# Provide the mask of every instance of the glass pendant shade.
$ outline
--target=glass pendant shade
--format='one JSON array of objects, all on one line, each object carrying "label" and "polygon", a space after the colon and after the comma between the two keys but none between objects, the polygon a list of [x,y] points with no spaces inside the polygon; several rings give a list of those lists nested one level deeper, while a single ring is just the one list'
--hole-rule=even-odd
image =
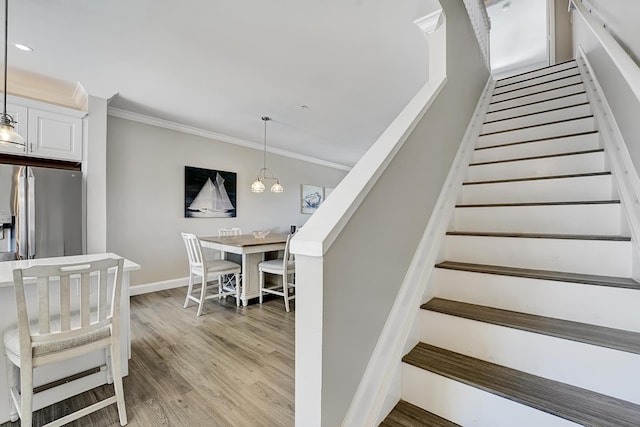
[{"label": "glass pendant shade", "polygon": [[5,115],[0,120],[0,144],[5,145],[17,145],[24,146],[24,140],[21,135],[19,135],[12,124],[11,116]]},{"label": "glass pendant shade", "polygon": [[265,188],[265,186],[262,182],[259,177],[252,183],[251,188],[251,192],[256,193],[260,193],[264,192]]},{"label": "glass pendant shade", "polygon": [[280,180],[276,180],[276,183],[271,187],[270,191],[276,193],[282,193],[284,189],[283,188],[279,181]]}]

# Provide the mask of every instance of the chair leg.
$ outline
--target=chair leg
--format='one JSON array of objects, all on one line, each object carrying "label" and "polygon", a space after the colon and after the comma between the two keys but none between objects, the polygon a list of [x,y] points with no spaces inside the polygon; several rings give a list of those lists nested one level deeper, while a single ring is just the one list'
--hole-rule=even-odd
[{"label": "chair leg", "polygon": [[202,283],[200,299],[197,312],[197,316],[201,315],[205,299],[208,281],[208,273],[205,272],[203,276],[202,277]]},{"label": "chair leg", "polygon": [[10,421],[13,422],[17,421],[19,419],[19,415],[14,401],[11,395],[11,390],[13,387],[17,387],[17,380],[19,373],[18,367],[16,366],[7,359],[6,361],[7,369],[7,381],[9,393],[9,413]]},{"label": "chair leg", "polygon": [[106,365],[107,382],[108,384],[112,384],[113,382],[113,378],[114,374],[113,373],[111,357],[112,357],[110,348],[105,348],[104,351],[105,351]]},{"label": "chair leg", "polygon": [[259,303],[262,304],[263,302],[263,297],[264,277],[264,272],[260,271],[259,274]]},{"label": "chair leg", "polygon": [[193,274],[194,273],[190,272],[189,277],[189,281],[188,286],[187,295],[185,299],[185,302],[183,307],[186,308],[188,305],[190,299],[189,298],[190,294],[191,296],[193,285]]},{"label": "chair leg", "polygon": [[111,369],[113,373],[113,381],[120,423],[121,426],[125,426],[128,422],[127,417],[125,403],[121,369],[120,348],[120,343],[115,340],[111,346]]},{"label": "chair leg", "polygon": [[283,290],[284,300],[286,312],[290,312],[288,293],[288,278],[286,274],[283,274],[282,278],[283,282]]},{"label": "chair leg", "polygon": [[31,365],[27,366],[21,366],[20,371],[20,376],[21,414],[21,426],[32,426],[32,415],[33,393],[33,369]]},{"label": "chair leg", "polygon": [[[222,298],[222,296],[224,289],[223,290],[224,283],[224,276],[222,275],[218,275],[218,296],[219,302]],[[225,300],[226,300],[226,295],[224,296]]]}]

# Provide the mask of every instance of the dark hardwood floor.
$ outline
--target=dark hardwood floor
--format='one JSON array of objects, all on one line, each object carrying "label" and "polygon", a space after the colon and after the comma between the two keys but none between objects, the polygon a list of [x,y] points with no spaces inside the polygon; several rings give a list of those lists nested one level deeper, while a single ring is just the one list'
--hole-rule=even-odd
[{"label": "dark hardwood floor", "polygon": [[[257,304],[236,308],[233,298],[225,302],[210,301],[206,303],[202,316],[195,318],[196,307],[182,308],[186,289],[177,289],[131,297],[132,358],[129,362],[129,375],[123,380],[130,427],[168,426],[275,426],[282,427],[294,425],[294,327],[295,311],[286,314],[282,298],[269,299],[261,306]],[[41,425],[70,411],[93,403],[98,395],[113,394],[111,386],[105,386],[36,412],[33,425]],[[119,426],[115,404],[70,424],[77,427]],[[1,427],[18,426],[18,422],[1,424]]]}]

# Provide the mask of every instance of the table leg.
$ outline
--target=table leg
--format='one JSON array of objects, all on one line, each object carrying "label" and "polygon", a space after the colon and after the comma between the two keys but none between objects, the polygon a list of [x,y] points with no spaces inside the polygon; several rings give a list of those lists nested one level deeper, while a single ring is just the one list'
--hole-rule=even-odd
[{"label": "table leg", "polygon": [[248,304],[249,299],[259,297],[259,278],[258,265],[263,259],[263,253],[252,253],[248,254],[243,254],[242,261],[242,270],[243,278],[242,297],[243,307]]}]

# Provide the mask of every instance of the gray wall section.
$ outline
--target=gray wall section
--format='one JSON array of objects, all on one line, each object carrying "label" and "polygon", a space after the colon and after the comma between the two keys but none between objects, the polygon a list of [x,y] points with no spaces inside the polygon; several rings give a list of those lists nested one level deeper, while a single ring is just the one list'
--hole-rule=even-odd
[{"label": "gray wall section", "polygon": [[[573,18],[574,39],[575,49],[579,46],[584,50],[600,84],[622,134],[636,170],[640,171],[640,143],[639,139],[640,133],[640,103],[631,91],[628,85],[609,56],[604,50],[580,17],[576,14]],[[612,1],[608,15],[620,17],[626,12],[620,8],[629,6],[628,13],[636,11],[635,17],[639,16],[640,4],[638,3],[633,7],[623,4],[628,2],[618,0]],[[634,29],[628,28],[621,29],[621,34],[630,34],[638,30],[638,26]],[[637,43],[640,50],[640,39],[636,38],[628,43]],[[631,19],[613,21],[630,23]]]},{"label": "gray wall section", "polygon": [[[107,144],[107,250],[140,263],[143,269],[132,273],[132,285],[143,284],[188,276],[188,263],[180,232],[193,232],[200,235],[216,235],[219,227],[240,226],[246,234],[256,230],[267,229],[288,232],[290,224],[303,225],[310,216],[300,213],[300,184],[308,184],[335,187],[347,172],[281,156],[268,154],[267,164],[279,177],[285,189],[281,195],[267,192],[260,194],[250,193],[249,188],[262,164],[262,152],[205,138],[109,116]],[[184,218],[184,166],[190,166],[236,172],[238,181],[237,218]],[[256,126],[261,126],[257,117]]]},{"label": "gray wall section", "polygon": [[428,221],[472,114],[489,75],[463,4],[457,0],[441,0],[446,15],[447,41],[447,84],[392,162],[325,255],[324,284],[322,426],[340,426],[398,292],[409,264]]}]

